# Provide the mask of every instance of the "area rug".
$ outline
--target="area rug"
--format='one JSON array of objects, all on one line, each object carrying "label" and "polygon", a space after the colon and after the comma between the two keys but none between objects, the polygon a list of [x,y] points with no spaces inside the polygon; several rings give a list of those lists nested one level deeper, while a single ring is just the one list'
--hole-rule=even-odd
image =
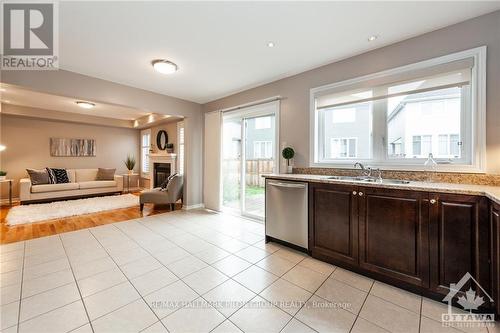
[{"label": "area rug", "polygon": [[62,201],[58,201],[49,203],[22,205],[11,208],[6,218],[7,224],[11,226],[67,217],[104,211],[130,207],[139,206],[139,197],[132,194],[119,195],[99,197]]}]

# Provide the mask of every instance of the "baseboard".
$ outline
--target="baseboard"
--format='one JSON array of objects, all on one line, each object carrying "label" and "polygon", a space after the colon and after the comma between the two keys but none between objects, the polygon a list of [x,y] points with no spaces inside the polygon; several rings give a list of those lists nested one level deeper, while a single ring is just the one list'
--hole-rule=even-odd
[{"label": "baseboard", "polygon": [[190,210],[204,208],[204,204],[202,202],[201,204],[189,205],[183,205],[182,209],[185,210]]}]

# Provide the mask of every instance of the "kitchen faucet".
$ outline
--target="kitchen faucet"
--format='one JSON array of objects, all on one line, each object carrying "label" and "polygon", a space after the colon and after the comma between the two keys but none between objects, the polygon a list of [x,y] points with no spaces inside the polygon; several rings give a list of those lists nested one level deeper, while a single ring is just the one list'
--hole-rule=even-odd
[{"label": "kitchen faucet", "polygon": [[356,162],[354,165],[354,167],[355,169],[358,165],[362,171],[362,174],[365,176],[370,177],[372,169],[370,167],[366,167],[361,163],[360,162]]}]

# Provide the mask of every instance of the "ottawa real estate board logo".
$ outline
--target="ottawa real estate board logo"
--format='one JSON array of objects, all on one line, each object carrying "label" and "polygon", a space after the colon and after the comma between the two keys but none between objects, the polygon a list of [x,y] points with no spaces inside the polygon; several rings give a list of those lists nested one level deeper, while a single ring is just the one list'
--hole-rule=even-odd
[{"label": "ottawa real estate board logo", "polygon": [[32,1],[28,2],[10,1],[2,1],[0,8],[2,21],[1,28],[2,43],[1,56],[1,70],[54,70],[58,69],[58,3],[47,1]]}]

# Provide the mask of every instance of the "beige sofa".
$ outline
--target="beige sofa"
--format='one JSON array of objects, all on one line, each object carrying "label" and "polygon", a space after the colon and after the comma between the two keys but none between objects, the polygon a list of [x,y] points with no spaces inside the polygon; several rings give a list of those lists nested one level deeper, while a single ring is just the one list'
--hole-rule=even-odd
[{"label": "beige sofa", "polygon": [[114,180],[102,181],[97,181],[96,178],[98,169],[67,169],[67,171],[70,183],[36,185],[32,185],[29,178],[20,179],[20,198],[21,204],[36,201],[49,201],[52,199],[88,196],[99,194],[114,193],[123,191],[123,177],[118,175],[114,175]]}]

